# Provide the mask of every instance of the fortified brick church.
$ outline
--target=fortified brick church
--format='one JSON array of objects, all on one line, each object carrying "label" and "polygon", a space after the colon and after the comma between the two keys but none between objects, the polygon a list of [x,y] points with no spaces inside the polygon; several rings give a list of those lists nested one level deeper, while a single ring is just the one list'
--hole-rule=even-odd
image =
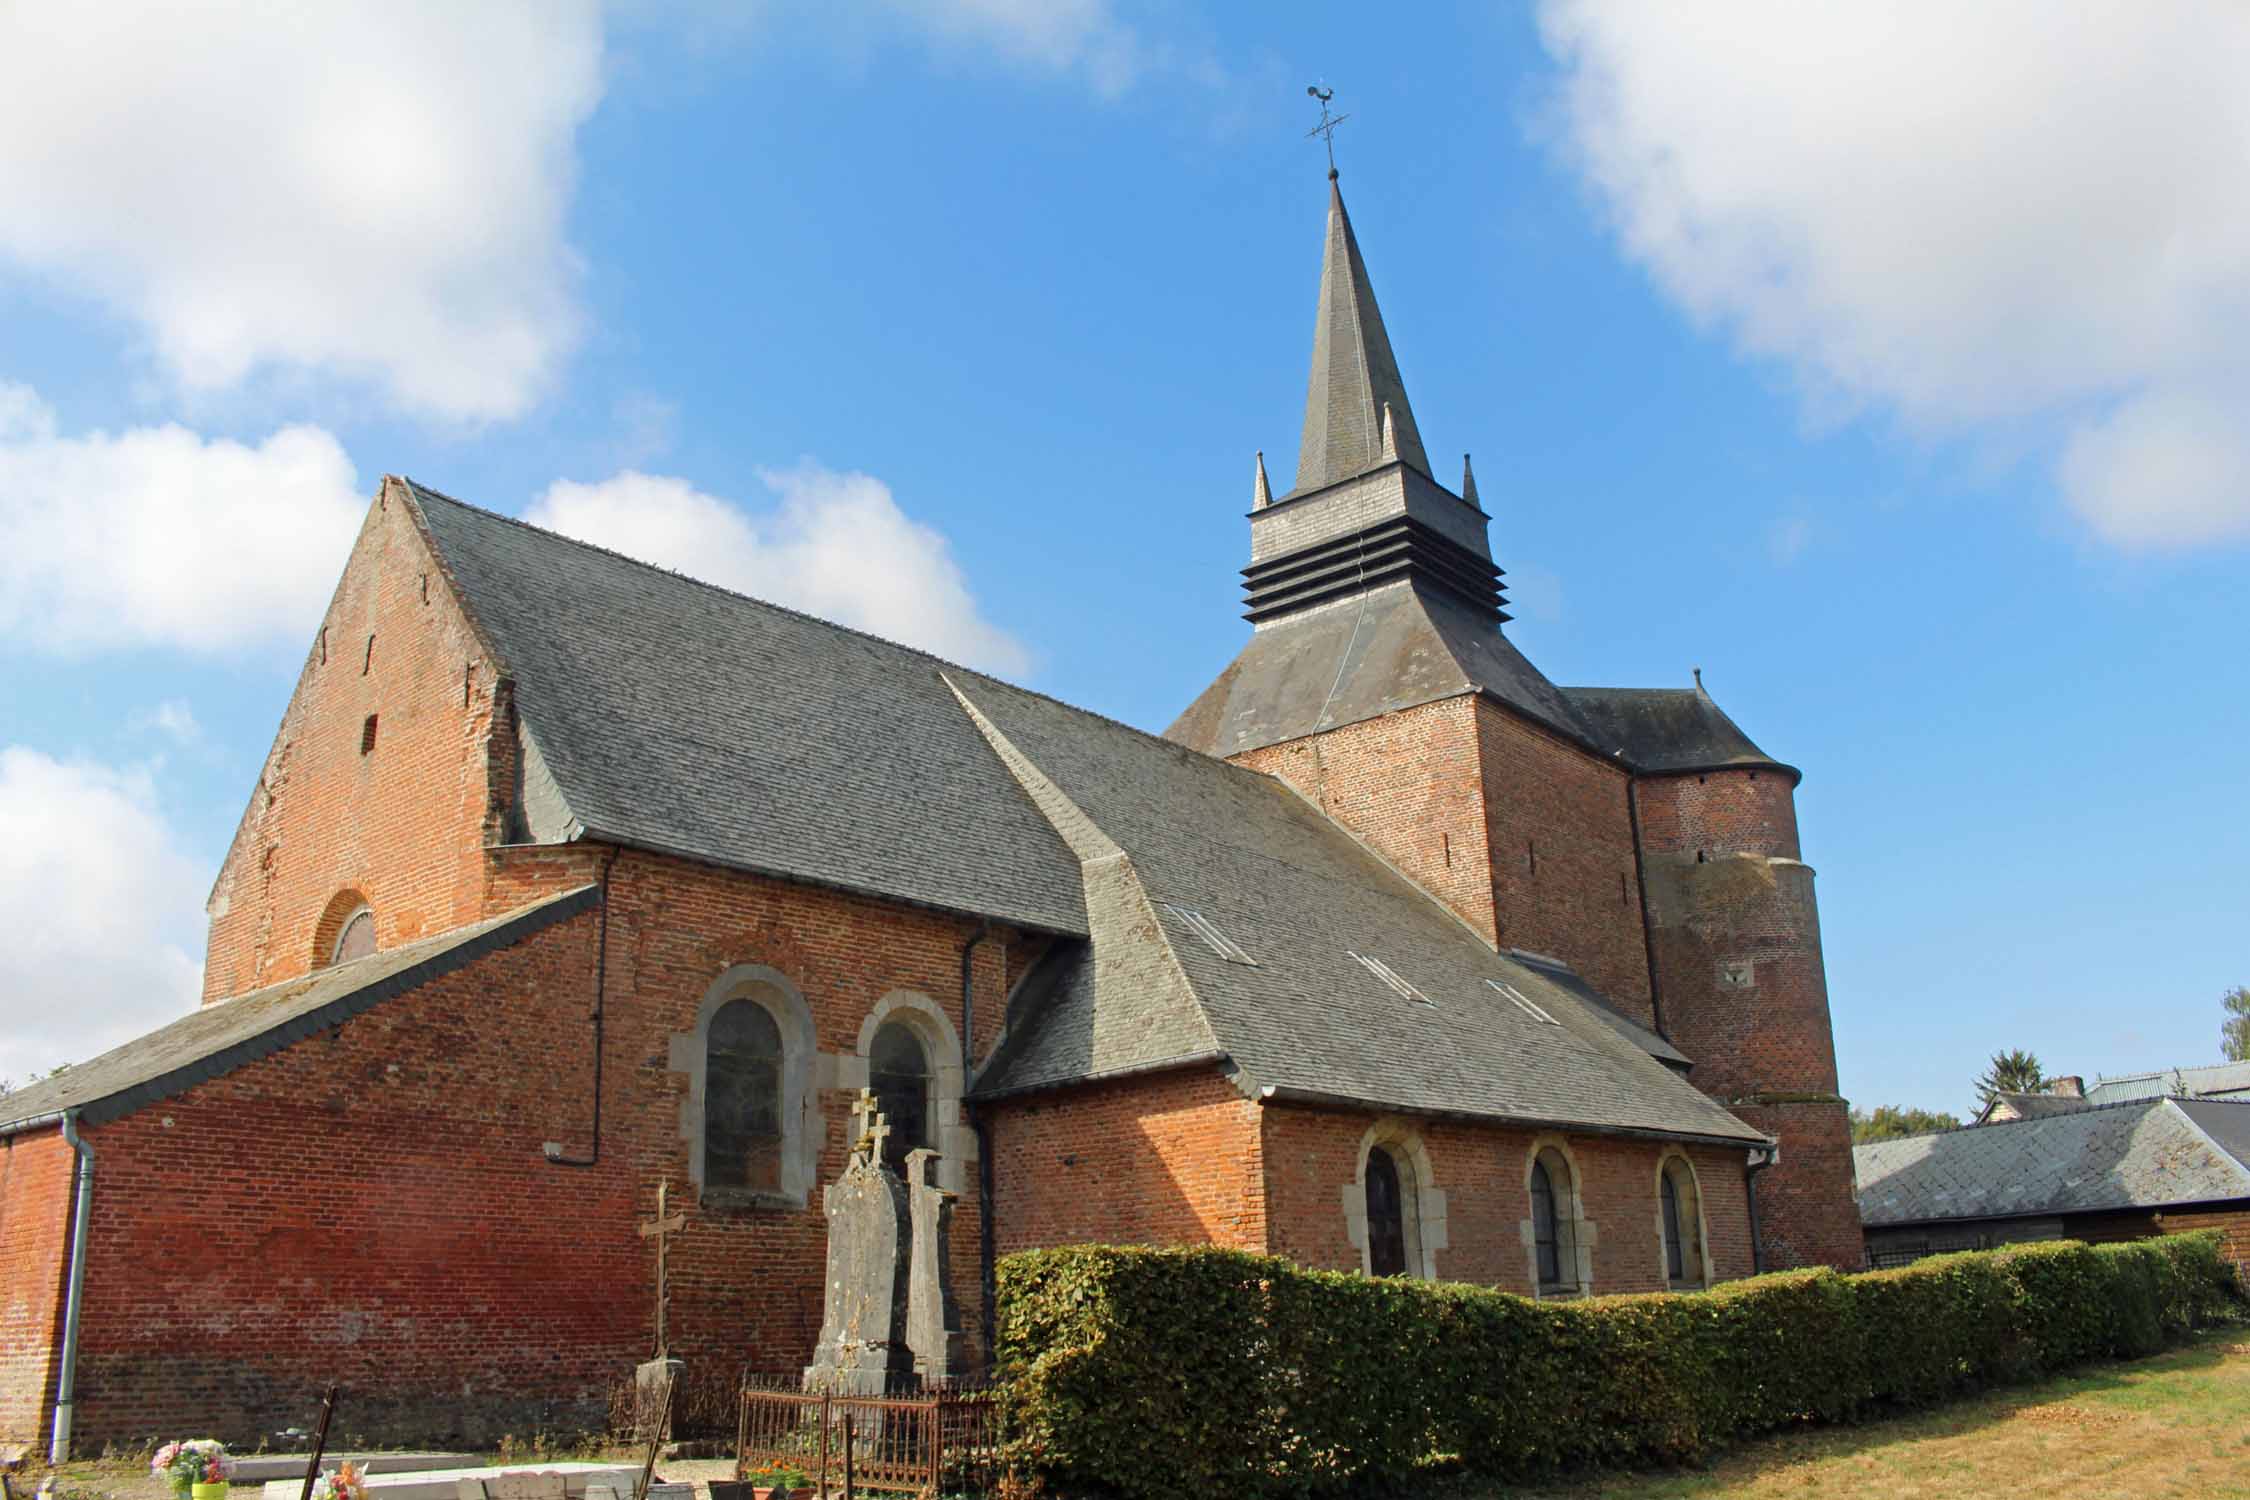
[{"label": "fortified brick church", "polygon": [[1473,476],[1448,489],[1429,462],[1343,202],[1332,181],[1302,451],[1287,494],[1256,472],[1242,652],[1160,739],[900,646],[575,543],[390,476],[376,494],[212,892],[204,1004],[189,1016],[0,1102],[0,1435],[85,1449],[195,1428],[248,1439],[303,1419],[313,1392],[341,1380],[357,1435],[474,1438],[599,1416],[611,1385],[651,1348],[652,1255],[638,1232],[664,1178],[687,1223],[670,1248],[672,1349],[696,1368],[802,1366],[820,1327],[825,1232],[819,1188],[845,1164],[851,1100],[872,1087],[900,1152],[927,1145],[956,1200],[949,1260],[972,1346],[987,1340],[993,1260],[1022,1248],[1083,1241],[1229,1245],[1329,1267],[1486,1283],[1534,1296],[1662,1290],[1863,1255],[1812,888],[1792,813],[1797,770],[1764,754],[1701,689],[1558,688],[1512,646]]}]

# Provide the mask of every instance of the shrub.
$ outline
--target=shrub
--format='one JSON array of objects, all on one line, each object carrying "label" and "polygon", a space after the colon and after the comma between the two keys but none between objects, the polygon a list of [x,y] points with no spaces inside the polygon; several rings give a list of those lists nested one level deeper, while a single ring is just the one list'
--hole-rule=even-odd
[{"label": "shrub", "polygon": [[1591,1464],[1690,1462],[1756,1433],[1933,1402],[2095,1358],[2148,1353],[2225,1314],[2241,1296],[2212,1232],[2093,1249],[2070,1242],[1935,1257],[1901,1269],[1848,1276],[1825,1270],[1776,1273],[1689,1295],[1635,1295],[1545,1304],[1495,1290],[1311,1270],[1281,1259],[1220,1250],[1075,1247],[1010,1255],[1000,1265],[998,1316],[1002,1386],[1016,1464],[1059,1493],[1148,1497],[1206,1490],[1250,1497],[1333,1493],[1351,1485],[1399,1486],[1438,1461],[1502,1479]]}]

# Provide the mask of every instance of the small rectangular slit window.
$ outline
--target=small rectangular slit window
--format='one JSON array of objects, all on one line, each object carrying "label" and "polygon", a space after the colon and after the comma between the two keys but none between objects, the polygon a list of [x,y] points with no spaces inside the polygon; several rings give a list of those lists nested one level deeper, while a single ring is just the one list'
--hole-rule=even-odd
[{"label": "small rectangular slit window", "polygon": [[1513,986],[1497,980],[1487,979],[1486,984],[1504,996],[1537,1021],[1551,1025],[1559,1025],[1555,1018]]},{"label": "small rectangular slit window", "polygon": [[1219,956],[1227,961],[1254,967],[1258,966],[1255,960],[1202,913],[1170,903],[1162,903],[1165,909],[1193,931]]},{"label": "small rectangular slit window", "polygon": [[367,639],[365,655],[363,662],[363,676],[368,674],[371,668],[373,647],[375,643],[375,635],[371,634]]},{"label": "small rectangular slit window", "polygon": [[1394,992],[1406,999],[1435,1009],[1434,1004],[1422,991],[1399,975],[1380,959],[1346,949],[1348,955],[1364,967]]},{"label": "small rectangular slit window", "polygon": [[378,715],[371,714],[366,717],[363,727],[360,752],[363,756],[372,752],[376,744],[378,728]]}]

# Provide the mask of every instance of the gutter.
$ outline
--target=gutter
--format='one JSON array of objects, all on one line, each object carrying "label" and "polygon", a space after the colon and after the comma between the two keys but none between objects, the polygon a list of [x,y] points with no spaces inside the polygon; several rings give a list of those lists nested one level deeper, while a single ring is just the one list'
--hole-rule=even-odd
[{"label": "gutter", "polygon": [[76,1154],[77,1164],[73,1194],[74,1204],[61,1356],[49,1454],[50,1465],[60,1467],[70,1456],[75,1404],[75,1383],[95,1161],[93,1149],[78,1132],[77,1109],[63,1111],[60,1122],[63,1138]]},{"label": "gutter", "polygon": [[1104,1070],[1075,1074],[1069,1077],[1013,1086],[975,1094],[972,1102],[986,1103],[1016,1098],[1032,1094],[1209,1065],[1225,1065],[1232,1061],[1229,1053],[1219,1050],[1208,1050],[1151,1062],[1131,1064]]},{"label": "gutter", "polygon": [[1494,1127],[1556,1131],[1576,1135],[1678,1142],[1769,1152],[1778,1160],[1779,1143],[1763,1136],[1749,1142],[1738,1136],[1722,1136],[1638,1127],[1605,1126],[1576,1121],[1525,1116],[1499,1116],[1373,1101],[1298,1087],[1265,1085],[1256,1093],[1260,1103],[1289,1103],[1361,1113],[1376,1112]]}]

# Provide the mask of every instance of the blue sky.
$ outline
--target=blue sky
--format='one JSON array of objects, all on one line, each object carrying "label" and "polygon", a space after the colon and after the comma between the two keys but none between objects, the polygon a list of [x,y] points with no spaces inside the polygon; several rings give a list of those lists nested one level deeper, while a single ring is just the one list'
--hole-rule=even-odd
[{"label": "blue sky", "polygon": [[1557,682],[1686,686],[1692,669],[1768,752],[1806,768],[1799,818],[1818,881],[1844,1090],[1856,1101],[1960,1109],[1987,1054],[2014,1045],[2084,1075],[2216,1060],[2220,991],[2248,981],[2250,695],[2241,653],[2250,516],[2250,104],[2250,22],[2092,7],[2061,31],[2010,5],[1835,17],[1795,7],[1425,6],[1373,26],[1365,7],[871,0],[859,7],[335,6],[277,21],[14,13],[0,22],[0,871],[13,936],[0,956],[0,1078],[91,1054],[189,1004],[202,951],[202,904],[367,497],[386,470],[995,668],[1069,700],[1159,731],[1235,651],[1252,451],[1292,470],[1326,195],[1306,83],[1336,88],[1343,186],[1439,477],[1471,450],[1525,649]]}]

